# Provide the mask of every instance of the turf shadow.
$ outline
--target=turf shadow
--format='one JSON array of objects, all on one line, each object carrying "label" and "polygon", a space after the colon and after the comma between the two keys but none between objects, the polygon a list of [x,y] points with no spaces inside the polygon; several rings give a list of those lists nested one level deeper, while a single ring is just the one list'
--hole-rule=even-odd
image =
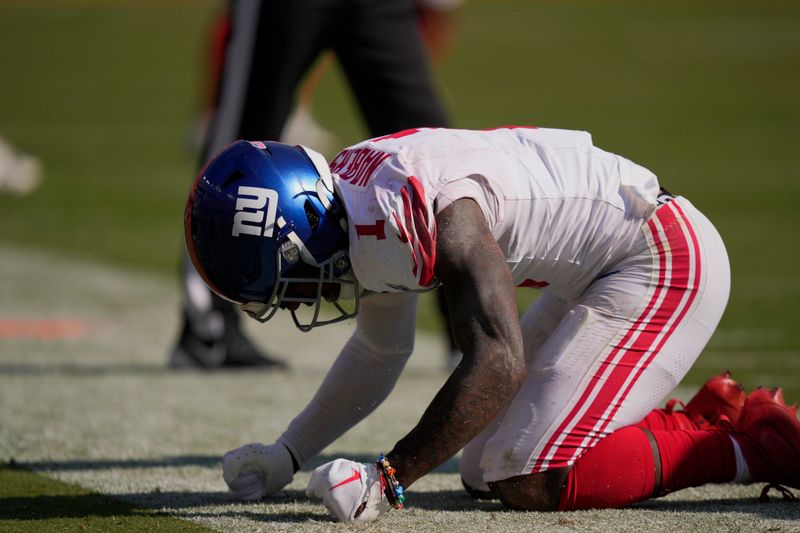
[{"label": "turf shadow", "polygon": [[0,498],[0,515],[3,519],[26,520],[42,520],[56,518],[67,518],[117,516],[127,516],[140,514],[132,504],[99,494],[83,494],[81,495],[53,495],[8,497]]},{"label": "turf shadow", "polygon": [[745,513],[759,516],[765,519],[784,519],[789,518],[800,519],[800,501],[784,501],[778,496],[772,496],[768,502],[761,502],[755,497],[722,498],[699,500],[668,500],[654,499],[637,505],[635,509],[657,512],[684,513],[716,513],[720,514],[733,513]]},{"label": "turf shadow", "polygon": [[499,500],[475,500],[463,490],[414,491],[413,488],[408,495],[410,507],[421,509],[435,511],[478,511],[495,512],[505,510]]},{"label": "turf shadow", "polygon": [[12,459],[12,463],[20,467],[36,471],[79,471],[113,469],[137,469],[192,466],[198,466],[211,468],[220,467],[222,459],[221,455],[182,455],[143,459],[127,459],[123,460],[111,459],[69,460],[16,462]]},{"label": "turf shadow", "polygon": [[[196,466],[211,468],[221,467],[222,453],[218,454],[165,456],[158,458],[136,459],[85,459],[42,461],[12,462],[21,467],[33,470],[54,471],[75,471],[117,469],[139,469],[173,467]],[[308,473],[319,466],[337,458],[345,457],[352,460],[367,463],[376,461],[376,456],[364,454],[327,454],[320,455],[309,461],[300,470]],[[451,458],[432,472],[448,474],[458,473],[458,462],[457,458]]]},{"label": "turf shadow", "polygon": [[[258,522],[279,523],[304,523],[329,519],[324,512],[316,513],[304,511],[271,510],[278,506],[312,502],[301,490],[285,490],[272,497],[254,502],[233,502],[225,492],[164,492],[156,490],[149,492],[132,493],[110,497],[98,494],[21,496],[0,498],[0,514],[4,519],[27,520],[121,516],[139,516],[146,513],[183,518],[244,518]],[[665,517],[677,516],[681,513],[747,513],[766,519],[786,520],[800,516],[800,508],[797,503],[775,500],[767,505],[750,498],[736,498],[693,501],[668,501],[654,500],[635,506],[633,510],[650,514],[661,514]],[[500,501],[475,501],[462,491],[454,490],[414,491],[410,494],[410,507],[426,511],[517,512],[504,509]],[[221,507],[225,510],[199,510],[210,506]],[[577,512],[575,518],[581,518],[582,512]]]},{"label": "turf shadow", "polygon": [[[213,370],[197,368],[179,369],[171,369],[166,364],[128,363],[124,362],[112,363],[77,362],[73,363],[31,362],[8,362],[0,364],[0,375],[13,376],[37,376],[54,375],[72,377],[119,376],[163,376],[179,374],[197,374],[208,375]],[[231,374],[261,372],[267,373],[284,372],[288,370],[269,367],[233,367],[221,369],[217,368],[213,369],[214,374]]]},{"label": "turf shadow", "polygon": [[125,376],[137,376],[166,375],[173,372],[164,365],[128,363],[55,363],[45,362],[41,363],[20,362],[16,363],[0,363],[0,375],[13,376],[35,376],[54,375],[79,377],[112,376],[118,375]]},{"label": "turf shadow", "polygon": [[273,524],[307,524],[308,522],[324,520],[333,522],[333,519],[326,520],[326,516],[320,513],[298,512],[266,512],[244,511],[227,511],[222,513],[212,512],[201,512],[177,513],[172,515],[183,519],[204,518],[240,518],[260,522],[267,522]]},{"label": "turf shadow", "polygon": [[[232,501],[226,493],[184,493],[174,492],[129,494],[124,497],[133,501],[140,507],[174,510],[173,516],[184,518],[245,518],[261,522],[278,523],[305,523],[311,521],[333,521],[322,506],[320,501],[306,496],[303,490],[283,490],[276,495],[253,502],[244,502]],[[412,507],[416,509],[438,511],[479,511],[494,512],[504,510],[499,501],[475,501],[462,491],[452,490],[434,491],[413,492]],[[288,506],[297,503],[311,503],[319,505],[320,512],[314,513],[305,511],[275,510],[275,506]],[[212,510],[188,511],[184,510],[211,505],[224,505],[229,504],[225,510],[216,511]]]},{"label": "turf shadow", "polygon": [[[230,504],[233,508],[222,514],[257,513],[253,510],[265,505],[288,505],[298,503],[321,503],[317,499],[307,497],[303,490],[282,490],[278,494],[253,502],[243,502],[231,500],[228,494],[224,492],[185,493],[177,492],[127,494],[125,497],[136,501],[136,505],[157,508],[184,509],[209,505],[219,505]],[[409,494],[411,506],[419,509],[441,511],[489,511],[493,512],[503,510],[502,504],[498,501],[480,501],[472,499],[464,490],[440,490],[438,491],[414,491]],[[264,512],[260,514],[276,517],[283,516],[283,513],[272,513]]]}]

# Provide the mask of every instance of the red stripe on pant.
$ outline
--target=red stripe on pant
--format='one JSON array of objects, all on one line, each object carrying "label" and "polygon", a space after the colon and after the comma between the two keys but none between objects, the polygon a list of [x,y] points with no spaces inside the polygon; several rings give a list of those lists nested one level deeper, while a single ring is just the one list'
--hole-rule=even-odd
[{"label": "red stripe on pant", "polygon": [[[652,219],[649,224],[659,257],[659,279],[654,293],[644,311],[620,341],[603,361],[579,400],[545,446],[533,468],[533,472],[565,466],[571,462],[584,445],[588,438],[593,438],[607,426],[612,418],[607,414],[610,406],[615,414],[625,396],[619,392],[624,386],[626,395],[643,369],[642,363],[651,361],[650,349],[659,334],[678,310],[688,282],[690,260],[687,241],[673,211],[662,208],[657,211],[656,217],[663,226],[670,248],[667,252]],[[660,300],[665,286],[667,291],[653,316],[649,315]],[[592,405],[581,414],[582,407],[590,401]],[[560,437],[566,432],[563,441],[559,442]],[[667,273],[671,276],[667,283]],[[633,344],[629,345],[636,334]],[[667,264],[668,257],[672,260]]]},{"label": "red stripe on pant", "polygon": [[664,249],[657,232],[653,232],[653,236],[659,258],[659,278],[654,293],[643,312],[619,343],[602,362],[598,370],[571,411],[552,435],[541,452],[531,472],[537,472],[545,469],[545,461],[553,448],[557,446],[557,442],[559,438],[570,424],[579,414],[579,410],[588,402],[590,397],[600,383],[600,378],[605,372],[611,362],[623,346],[627,345],[634,334],[638,330],[661,296],[667,271],[666,256]]},{"label": "red stripe on pant", "polygon": [[[677,316],[669,326],[668,330],[661,338],[655,348],[651,349],[646,361],[639,366],[634,377],[627,385],[620,398],[587,448],[594,446],[605,434],[606,428],[617,412],[621,405],[622,399],[626,398],[644,370],[653,360],[681,322],[692,305],[698,291],[701,271],[700,253],[696,235],[689,220],[680,209],[677,202],[673,201],[665,206],[677,210],[673,227],[674,231],[664,230],[667,236],[673,261],[672,271],[673,275],[670,285],[676,295],[680,295],[679,305],[680,309]],[[686,255],[685,261],[682,257],[676,264],[675,258],[678,253]],[[679,224],[679,219],[684,222],[683,229]],[[694,264],[694,274],[691,273],[691,264]],[[683,231],[689,232],[688,241]],[[679,274],[675,277],[676,266]],[[691,278],[691,287],[688,285]],[[691,249],[688,248],[691,241]]]}]

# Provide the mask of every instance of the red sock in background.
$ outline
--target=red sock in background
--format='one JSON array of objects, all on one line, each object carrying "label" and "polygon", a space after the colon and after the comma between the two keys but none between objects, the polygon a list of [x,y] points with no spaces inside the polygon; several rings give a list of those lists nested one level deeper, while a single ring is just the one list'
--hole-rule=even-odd
[{"label": "red sock in background", "polygon": [[[644,430],[637,426],[628,426],[617,431],[602,440],[578,459],[569,473],[561,497],[559,510],[571,510],[595,508],[617,508],[648,499],[652,496],[656,482],[656,466],[650,442]],[[662,472],[661,489],[662,493],[711,482],[727,482],[733,479],[736,472],[735,453],[729,435],[722,431],[653,430],[653,434],[660,454]]]}]

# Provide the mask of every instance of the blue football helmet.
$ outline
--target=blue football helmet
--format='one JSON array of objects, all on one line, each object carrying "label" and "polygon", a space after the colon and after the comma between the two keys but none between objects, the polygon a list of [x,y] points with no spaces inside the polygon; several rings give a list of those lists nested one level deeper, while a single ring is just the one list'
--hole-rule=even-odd
[{"label": "blue football helmet", "polygon": [[[290,309],[296,326],[303,331],[351,318],[358,313],[360,290],[349,261],[346,213],[334,191],[330,170],[323,156],[307,148],[274,142],[237,141],[210,160],[195,179],[186,205],[184,222],[187,247],[194,266],[209,287],[221,297],[239,304],[248,315],[262,322],[269,320],[284,302],[291,308],[305,303],[313,306],[312,318],[302,323],[294,309]],[[336,317],[326,320],[320,318],[323,287],[329,284],[338,285],[338,297],[332,302],[338,313]],[[339,303],[343,299],[354,299],[347,309]],[[303,284],[304,291],[289,290],[294,284]],[[316,290],[308,290],[312,283]]]}]

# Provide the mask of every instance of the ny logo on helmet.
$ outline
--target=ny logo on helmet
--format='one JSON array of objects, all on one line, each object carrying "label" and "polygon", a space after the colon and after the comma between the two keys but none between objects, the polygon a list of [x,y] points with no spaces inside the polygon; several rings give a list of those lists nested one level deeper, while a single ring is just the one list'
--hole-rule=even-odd
[{"label": "ny logo on helmet", "polygon": [[232,236],[237,237],[244,234],[269,237],[273,237],[278,198],[278,194],[275,190],[246,186],[240,186],[237,191],[236,210],[233,223]]}]

